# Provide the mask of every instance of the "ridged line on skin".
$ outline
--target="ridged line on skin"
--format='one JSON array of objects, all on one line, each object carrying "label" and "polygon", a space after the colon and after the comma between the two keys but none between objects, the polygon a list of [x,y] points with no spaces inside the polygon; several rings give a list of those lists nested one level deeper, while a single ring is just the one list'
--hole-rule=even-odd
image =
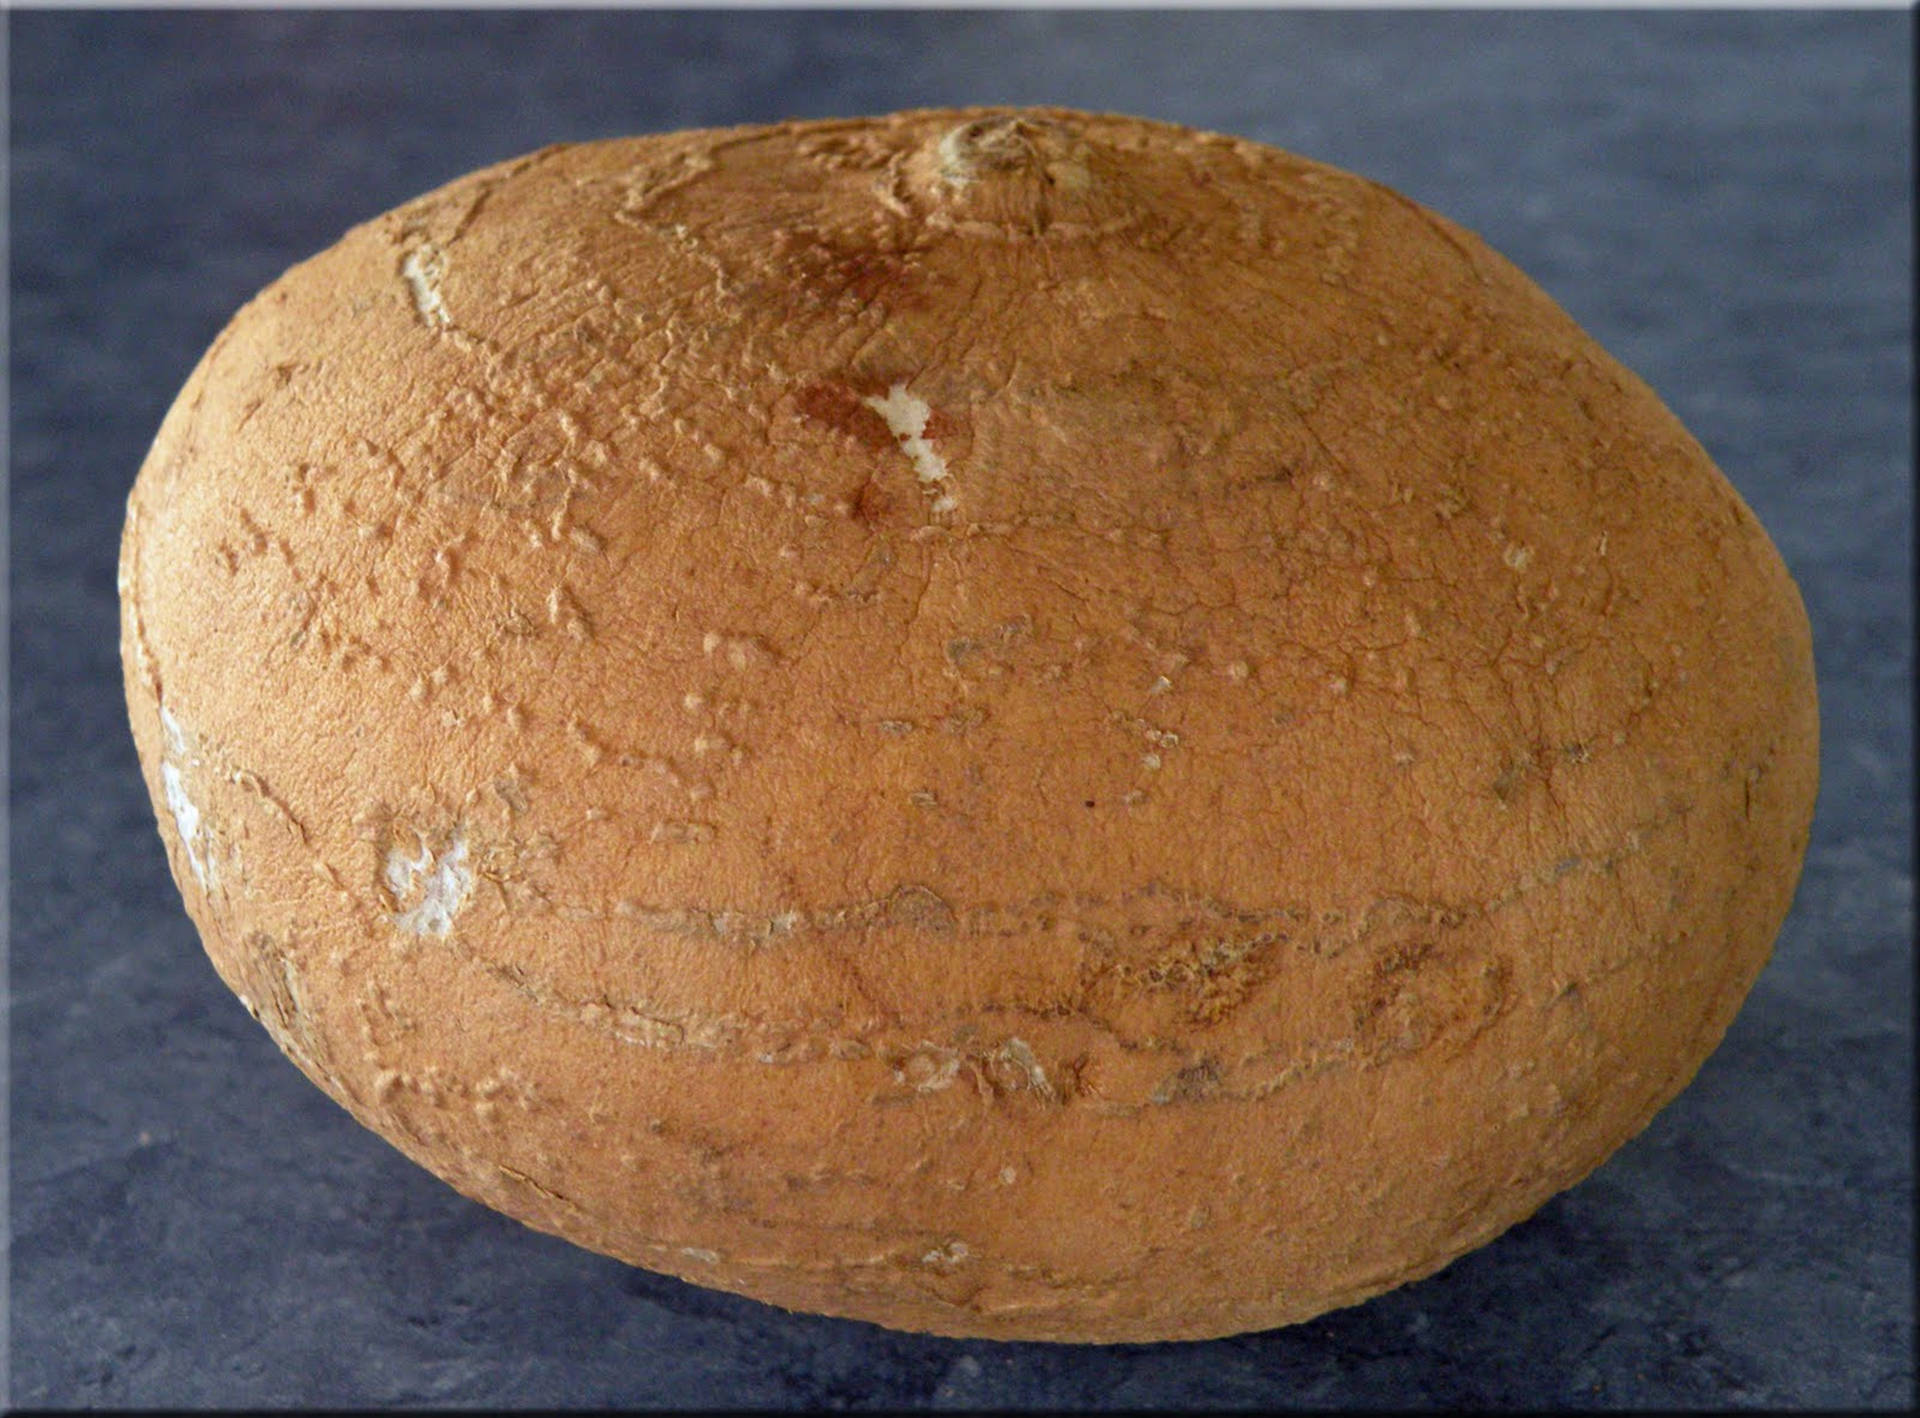
[{"label": "ridged line on skin", "polygon": [[[860,1270],[922,1272],[913,1254],[940,1243],[930,1231],[906,1236],[878,1255],[807,1259],[785,1256],[734,1256],[704,1245],[625,1238],[616,1244],[629,1258],[638,1251],[699,1261],[700,1268],[678,1265],[675,1272],[702,1284],[727,1287],[728,1271],[800,1273],[825,1277]],[[1059,1296],[1055,1299],[1014,1298],[982,1306],[980,1289],[956,1300],[923,1288],[917,1294],[943,1311],[1012,1316],[1082,1311],[1087,1303],[1137,1286],[1144,1264],[1088,1276],[1064,1277],[1045,1265],[970,1251],[965,1267],[993,1272],[1021,1285]],[[1358,1302],[1433,1272],[1517,1224],[1518,1218],[1474,1229],[1466,1240],[1413,1262],[1351,1282],[1329,1302],[1317,1304],[1316,1313]],[[514,1168],[490,1162],[486,1166],[591,1221],[590,1212]],[[1141,1255],[1140,1261],[1150,1260],[1157,1250]]]},{"label": "ridged line on skin", "polygon": [[[814,910],[760,914],[707,908],[650,906],[626,898],[610,907],[568,901],[548,902],[546,911],[576,920],[629,920],[637,927],[689,938],[760,945],[781,938],[858,931],[889,922],[890,913],[903,893],[925,892],[953,915],[958,934],[1010,936],[1030,934],[1026,915],[1055,915],[1076,908],[1105,908],[1159,895],[1197,906],[1207,914],[1169,923],[1169,928],[1185,928],[1216,918],[1222,925],[1256,926],[1269,923],[1307,924],[1320,914],[1300,904],[1254,908],[1171,888],[1148,887],[1117,898],[1074,897],[1071,893],[1044,893],[1017,905],[974,908],[977,915],[1008,913],[1014,919],[998,930],[966,929],[967,913],[953,912],[930,889],[907,884],[882,897]],[[1395,906],[1444,928],[1491,915],[1515,901],[1574,872],[1603,875],[1640,850],[1628,842],[1654,834],[1687,815],[1691,805],[1674,805],[1622,831],[1615,846],[1600,855],[1564,851],[1551,865],[1521,874],[1514,886],[1483,903],[1459,905],[1392,896],[1378,898],[1356,915],[1365,923],[1338,945],[1341,951],[1358,942],[1375,928],[1371,918],[1378,908]],[[1346,935],[1349,928],[1322,929],[1306,942],[1315,952]]]},{"label": "ridged line on skin", "polygon": [[[761,1021],[717,1019],[689,1012],[676,1018],[647,1013],[635,1004],[617,1004],[605,998],[570,998],[529,981],[520,970],[493,962],[457,944],[457,933],[443,946],[540,1008],[633,1046],[740,1059],[739,1035],[776,1029],[813,1035],[821,1051],[802,1056],[758,1060],[770,1066],[873,1061],[885,1049],[909,1057],[930,1049],[956,1057],[956,1067],[992,1064],[1006,1051],[1006,1041],[991,1049],[940,1044],[923,1037],[938,1023],[964,1016],[970,1020],[993,1014],[1025,1015],[1049,1026],[1064,1021],[1089,1024],[1109,1036],[1122,1051],[1136,1051],[1144,1046],[1085,1009],[1049,1010],[1013,1002],[989,1002],[930,1018],[919,1030],[893,1019],[842,1035],[826,1036],[822,1020],[801,1020],[785,1026]],[[1212,1085],[1198,1101],[1257,1101],[1290,1084],[1331,1071],[1374,1066],[1424,1047],[1427,1040],[1388,1040],[1362,1050],[1357,1035],[1348,1035],[1304,1050],[1272,1076],[1242,1091]],[[1468,909],[1428,907],[1449,914],[1433,922],[1443,931],[1484,920],[1538,890],[1571,877],[1573,870],[1527,873],[1521,883],[1483,906]],[[1604,873],[1637,850],[1623,844],[1655,833],[1686,815],[1683,808],[1655,816],[1621,834],[1622,845],[1599,859],[1582,858],[1587,873]],[[1589,985],[1664,949],[1663,941],[1649,941],[1568,984]],[[1376,911],[1370,905],[1340,951],[1351,949],[1398,913]],[[638,1028],[678,1033],[682,1038],[640,1038],[615,1020],[598,1018],[597,1014],[617,1015],[623,1010],[638,1018]],[[1176,1094],[1157,1103],[1092,1102],[1092,1106],[1125,1113],[1184,1099]],[[688,1042],[684,1035],[705,1028],[722,1035],[712,1042]],[[895,1046],[868,1042],[893,1030],[908,1040]],[[1322,932],[1300,946],[1312,953],[1335,932]],[[1241,1059],[1239,1071],[1274,1055],[1256,1053]],[[848,1057],[834,1053],[835,1046],[855,1046],[866,1052]],[[1492,1018],[1477,1022],[1476,1034],[1491,1026],[1505,1010],[1498,1008]],[[1396,897],[1373,905],[1397,904]],[[1274,908],[1277,914],[1298,908]],[[1415,918],[1419,907],[1406,907]]]},{"label": "ridged line on skin", "polygon": [[[702,1266],[734,1267],[750,1271],[784,1270],[828,1274],[859,1269],[921,1269],[913,1256],[946,1243],[946,1233],[927,1230],[897,1232],[904,1238],[887,1244],[871,1226],[831,1228],[873,1236],[885,1249],[877,1255],[805,1259],[779,1255],[739,1256],[694,1243],[621,1238],[616,1248],[630,1255],[635,1251],[699,1260]],[[1089,1291],[1116,1291],[1136,1279],[1138,1269],[1110,1272],[1087,1278],[1063,1278],[1041,1263],[989,1257],[971,1249],[963,1265],[992,1268],[1021,1283],[1070,1293],[1076,1303],[1086,1300]],[[490,1172],[505,1177],[597,1226],[597,1217],[588,1208],[516,1168],[459,1147],[458,1152],[477,1175]],[[689,1275],[698,1274],[709,1285],[717,1278],[711,1270],[682,1268]],[[933,1295],[941,1304],[952,1307],[954,1303]]]},{"label": "ridged line on skin", "polygon": [[[675,1017],[604,997],[571,999],[458,945],[457,939],[445,942],[456,954],[547,1011],[636,1047],[752,1058],[771,1067],[911,1058],[930,1051],[953,1063],[955,1073],[1009,1063],[1007,1040],[993,1048],[959,1046],[926,1038],[940,1024],[962,1016],[1016,1015],[1034,1019],[1044,1028],[1065,1019],[1095,1027],[1126,1053],[1144,1046],[1083,1006],[1065,1012],[1009,1001],[993,1001],[926,1019],[917,1029],[893,1018],[840,1034],[823,1020],[774,1021],[706,1017],[690,1010]],[[1377,899],[1337,928],[1319,930],[1297,944],[1306,953],[1331,957],[1355,947],[1383,926],[1421,921],[1443,932],[1491,916],[1515,902],[1574,873],[1564,855],[1552,867],[1525,872],[1513,887],[1482,905],[1457,907],[1393,897]],[[1128,1114],[1174,1101],[1257,1101],[1297,1081],[1348,1068],[1371,1067],[1425,1047],[1425,1038],[1384,1040],[1363,1050],[1355,1034],[1303,1049],[1268,1076],[1237,1090],[1217,1075],[1198,1097],[1180,1091],[1142,1103],[1090,1100],[1090,1105],[1110,1113]],[[860,930],[888,920],[904,888],[883,897],[821,911],[751,918],[771,933],[774,922],[798,920],[792,932]],[[1176,902],[1200,905],[1223,925],[1313,921],[1316,914],[1298,905],[1246,910],[1216,899],[1167,890],[1164,894]],[[1640,849],[1632,844],[1684,817],[1689,809],[1680,804],[1621,832],[1616,848],[1600,856],[1582,855],[1577,869],[1584,874],[1606,873]],[[1568,984],[1586,985],[1616,973],[1664,948],[1654,940]],[[674,920],[702,919],[715,939],[741,938],[720,925],[741,913],[678,911],[657,913]],[[1269,946],[1295,943],[1286,932],[1269,932],[1241,942],[1232,965]],[[758,1049],[739,1050],[741,1036],[779,1032],[780,1057],[767,1057],[775,1040]],[[1202,959],[1170,962],[1201,982],[1220,971]],[[1227,1072],[1245,1074],[1281,1051],[1245,1053]],[[1076,986],[1082,998],[1117,970],[1110,964]],[[1237,1012],[1263,981],[1259,975],[1224,1013]],[[717,1031],[712,1041],[687,1041],[687,1031]],[[301,824],[277,803],[269,803],[297,833]],[[1050,894],[1013,909],[1017,913],[1041,910],[1034,902],[1056,900]],[[1472,1029],[1476,1037],[1505,1012],[1504,1007]],[[1031,1091],[1062,1103],[1051,1087],[1032,1086]],[[244,770],[228,770],[229,782],[255,777]],[[1161,895],[1163,889],[1147,888],[1124,900]],[[1191,917],[1168,924],[1175,931],[1197,924]],[[1004,937],[1021,933],[1018,923],[997,932]],[[618,1016],[624,1012],[636,1021],[623,1028]],[[606,915],[575,907],[575,915]]]}]

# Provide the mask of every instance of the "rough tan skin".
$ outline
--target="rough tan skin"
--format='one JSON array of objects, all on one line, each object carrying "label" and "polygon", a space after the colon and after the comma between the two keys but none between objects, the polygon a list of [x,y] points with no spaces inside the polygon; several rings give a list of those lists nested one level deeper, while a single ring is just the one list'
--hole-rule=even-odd
[{"label": "rough tan skin", "polygon": [[216,967],[299,1066],[365,1124],[472,1197],[592,1249],[776,1304],[945,1334],[1110,1342],[1212,1336],[1299,1321],[1427,1274],[1518,1221],[1601,1162],[1692,1078],[1762,967],[1795,885],[1815,793],[1817,715],[1807,624],[1795,587],[1752,514],[1656,397],[1476,237],[1378,185],[1259,145],[1135,120],[1046,111],[943,112],[556,147],[470,176],[354,230],[243,308],[183,389],[130,497],[121,582],[130,717],[176,877]]}]

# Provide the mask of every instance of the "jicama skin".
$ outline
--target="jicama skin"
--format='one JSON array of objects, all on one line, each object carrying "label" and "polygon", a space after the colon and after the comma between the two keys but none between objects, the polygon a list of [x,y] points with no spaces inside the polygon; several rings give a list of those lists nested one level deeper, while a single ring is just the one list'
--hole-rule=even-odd
[{"label": "jicama skin", "polygon": [[943,1334],[1092,1342],[1198,1338],[1295,1322],[1429,1273],[1529,1214],[1639,1131],[1713,1049],[1766,959],[1796,883],[1816,789],[1817,711],[1807,623],[1795,586],[1749,510],[1661,402],[1479,239],[1381,186],[1266,147],[1155,123],[1050,110],[964,110],[690,133],[552,148],[465,178],[358,228],[266,289],[221,334],[169,413],[130,499],[121,570],[130,721],[178,883],[215,966],[298,1066],[364,1124],[472,1197],[600,1252],[782,1305]]}]

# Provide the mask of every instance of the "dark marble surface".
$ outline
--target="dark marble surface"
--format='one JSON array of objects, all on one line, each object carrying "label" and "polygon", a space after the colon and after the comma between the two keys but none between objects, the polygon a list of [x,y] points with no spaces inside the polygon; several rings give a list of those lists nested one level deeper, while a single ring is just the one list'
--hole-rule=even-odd
[{"label": "dark marble surface", "polygon": [[[1114,13],[14,14],[12,59],[11,1400],[24,1405],[1499,1406],[1902,1406],[1912,1398],[1911,103],[1909,14]],[[940,1341],[794,1315],[629,1269],[524,1229],[464,1200],[352,1123],[287,1064],[211,973],[170,882],[125,727],[116,654],[115,552],[125,492],[163,410],[220,324],[259,285],[358,221],[459,173],[549,142],[681,126],[969,101],[1056,102],[1171,118],[1272,141],[1386,181],[1482,231],[1670,400],[1765,521],[1802,585],[1816,630],[1825,718],[1823,799],[1803,883],[1771,967],[1697,1083],[1593,1178],[1432,1280],[1293,1329],[1204,1344],[1102,1349]]]}]

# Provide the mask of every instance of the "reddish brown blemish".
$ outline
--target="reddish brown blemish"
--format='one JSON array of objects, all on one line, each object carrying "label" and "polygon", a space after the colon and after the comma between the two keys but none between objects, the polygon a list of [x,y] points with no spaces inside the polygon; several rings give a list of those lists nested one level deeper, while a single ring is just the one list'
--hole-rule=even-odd
[{"label": "reddish brown blemish", "polygon": [[945,440],[949,440],[962,433],[963,429],[959,421],[940,409],[930,407],[928,419],[922,437],[936,445]]},{"label": "reddish brown blemish", "polygon": [[907,284],[912,272],[909,263],[901,253],[860,244],[845,244],[816,233],[788,253],[787,265],[795,288],[823,303],[842,301],[864,305],[881,300],[896,301],[908,293]]},{"label": "reddish brown blemish", "polygon": [[853,502],[853,514],[858,521],[867,524],[875,524],[883,521],[896,505],[896,498],[875,479],[869,478],[861,487]]},{"label": "reddish brown blemish", "polygon": [[863,394],[851,386],[836,382],[818,382],[802,387],[796,395],[796,406],[805,419],[822,424],[853,438],[864,446],[877,450],[893,449],[896,441],[881,415],[865,403]]}]

